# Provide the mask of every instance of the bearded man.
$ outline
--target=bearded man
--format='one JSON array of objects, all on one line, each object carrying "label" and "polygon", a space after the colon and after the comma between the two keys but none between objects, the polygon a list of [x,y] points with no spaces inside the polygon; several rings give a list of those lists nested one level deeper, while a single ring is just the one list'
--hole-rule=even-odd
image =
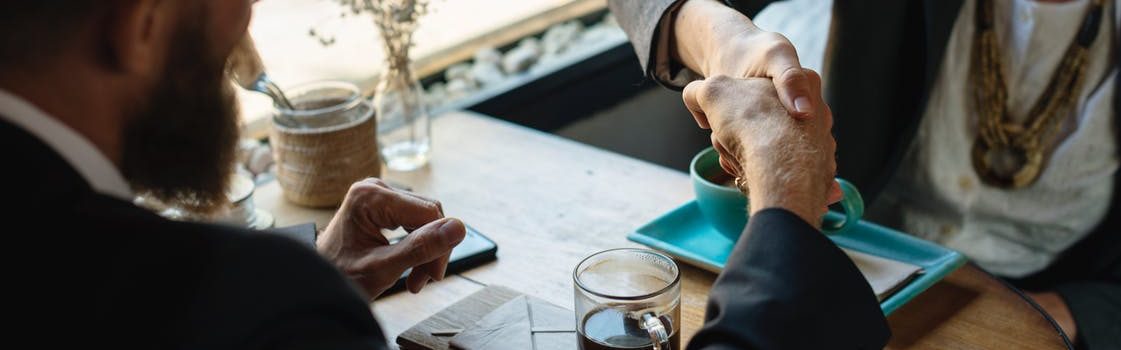
[{"label": "bearded man", "polygon": [[[233,227],[169,221],[131,204],[136,192],[203,212],[223,206],[225,189],[233,171],[235,144],[239,134],[231,86],[224,74],[227,57],[246,32],[253,0],[124,0],[6,1],[0,6],[0,135],[10,170],[3,176],[14,188],[4,217],[19,230],[15,245],[29,250],[36,263],[16,269],[20,300],[35,306],[22,315],[26,329],[63,331],[70,336],[37,338],[45,345],[76,344],[117,348],[380,348],[385,344],[366,302],[389,288],[406,269],[413,268],[406,286],[416,293],[430,281],[443,279],[450,252],[466,235],[462,222],[444,217],[439,202],[395,190],[375,179],[354,183],[334,220],[315,241],[299,243],[279,235],[243,232]],[[400,227],[412,232],[402,243],[389,246],[379,230]]]}]

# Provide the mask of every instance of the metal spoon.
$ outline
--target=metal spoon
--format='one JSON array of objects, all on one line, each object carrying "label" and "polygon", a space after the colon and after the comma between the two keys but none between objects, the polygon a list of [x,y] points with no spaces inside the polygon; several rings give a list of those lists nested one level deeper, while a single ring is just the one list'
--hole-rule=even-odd
[{"label": "metal spoon", "polygon": [[259,54],[251,37],[247,34],[231,54],[228,65],[228,72],[231,78],[241,87],[247,90],[263,93],[271,98],[277,106],[290,110],[295,110],[294,106],[277,84],[272,81],[265,72],[263,64]]},{"label": "metal spoon", "polygon": [[251,84],[251,87],[247,89],[249,90],[263,93],[273,99],[274,103],[288,110],[295,110],[295,106],[291,102],[277,84],[270,79],[266,73],[262,72]]}]

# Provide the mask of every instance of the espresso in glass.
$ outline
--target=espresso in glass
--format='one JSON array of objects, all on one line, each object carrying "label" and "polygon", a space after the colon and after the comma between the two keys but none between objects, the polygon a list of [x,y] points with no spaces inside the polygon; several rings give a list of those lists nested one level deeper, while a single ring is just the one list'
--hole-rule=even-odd
[{"label": "espresso in glass", "polygon": [[624,248],[605,251],[591,255],[579,264],[574,271],[577,331],[580,338],[580,348],[584,350],[603,349],[642,349],[661,350],[678,349],[680,345],[680,274],[677,266],[669,256],[649,250]]}]

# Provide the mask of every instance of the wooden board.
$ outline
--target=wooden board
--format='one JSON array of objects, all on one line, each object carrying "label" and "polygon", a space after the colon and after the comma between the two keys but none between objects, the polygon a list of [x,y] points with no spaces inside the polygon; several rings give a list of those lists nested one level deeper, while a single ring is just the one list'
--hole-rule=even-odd
[{"label": "wooden board", "polygon": [[[390,338],[487,284],[505,285],[566,308],[573,307],[572,267],[584,256],[605,249],[637,245],[626,241],[625,234],[694,197],[687,174],[476,114],[453,111],[435,119],[432,161],[428,167],[411,173],[384,173],[383,179],[412,188],[415,192],[441,200],[447,215],[458,217],[499,243],[498,260],[428,287],[418,295],[399,294],[378,300],[373,306]],[[1064,348],[1063,337],[1037,309],[996,280],[972,266],[963,267],[888,319],[895,335],[890,347],[925,349],[964,348],[994,348],[1049,349]],[[703,324],[707,295],[716,275],[683,264],[682,340],[685,344]],[[280,226],[314,220],[323,228],[333,213],[329,210],[310,210],[290,205],[280,197],[280,190],[274,182],[257,190],[256,204],[274,213]]]}]

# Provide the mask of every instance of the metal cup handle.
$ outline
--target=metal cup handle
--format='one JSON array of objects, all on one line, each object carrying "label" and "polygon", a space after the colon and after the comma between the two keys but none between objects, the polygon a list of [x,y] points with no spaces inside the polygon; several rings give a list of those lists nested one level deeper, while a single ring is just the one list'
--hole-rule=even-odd
[{"label": "metal cup handle", "polygon": [[662,344],[669,344],[670,338],[665,326],[661,320],[652,313],[647,313],[642,315],[644,326],[651,338],[654,350],[671,350],[672,345],[663,348]]}]

